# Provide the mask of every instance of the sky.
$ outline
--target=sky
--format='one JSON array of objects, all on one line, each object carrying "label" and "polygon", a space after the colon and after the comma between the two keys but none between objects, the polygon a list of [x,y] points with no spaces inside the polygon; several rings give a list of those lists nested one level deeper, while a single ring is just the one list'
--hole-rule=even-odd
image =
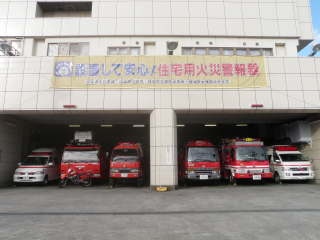
[{"label": "sky", "polygon": [[[313,23],[314,34],[315,39],[314,41],[298,53],[302,56],[306,56],[308,55],[312,52],[312,48],[315,43],[320,43],[320,0],[310,0],[311,4]],[[320,56],[320,53],[319,53],[315,56]]]}]

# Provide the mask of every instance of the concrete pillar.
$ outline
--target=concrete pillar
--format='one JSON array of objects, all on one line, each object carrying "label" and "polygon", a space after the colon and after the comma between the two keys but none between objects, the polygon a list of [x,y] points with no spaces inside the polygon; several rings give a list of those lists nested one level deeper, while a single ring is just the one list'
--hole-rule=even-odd
[{"label": "concrete pillar", "polygon": [[29,56],[33,56],[34,40],[33,38],[25,38],[24,41],[23,48],[23,52],[24,56],[29,57]]},{"label": "concrete pillar", "polygon": [[162,186],[166,186],[174,189],[178,184],[178,177],[177,148],[177,137],[176,120],[176,116],[175,112],[171,109],[156,109],[151,113],[150,120],[150,183],[151,187]]},{"label": "concrete pillar", "polygon": [[10,117],[2,116],[0,114],[0,186],[4,186],[8,185],[12,183],[12,177],[18,162],[21,161],[22,150],[23,146],[23,124],[19,121]]},{"label": "concrete pillar", "polygon": [[312,144],[306,146],[303,151],[304,153],[305,154],[313,160],[313,165],[315,170],[316,180],[317,183],[320,183],[320,121],[316,121],[311,123],[311,124]]}]

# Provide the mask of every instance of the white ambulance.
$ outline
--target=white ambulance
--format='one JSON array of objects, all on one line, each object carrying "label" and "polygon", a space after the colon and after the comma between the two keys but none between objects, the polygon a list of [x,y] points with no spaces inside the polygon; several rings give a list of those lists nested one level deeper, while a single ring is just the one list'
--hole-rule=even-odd
[{"label": "white ambulance", "polygon": [[56,149],[50,148],[40,148],[32,151],[32,153],[26,157],[20,162],[18,163],[18,167],[15,171],[13,178],[14,184],[25,183],[41,183],[44,185],[48,184],[49,181],[53,181],[59,179],[60,165],[60,160]]},{"label": "white ambulance", "polygon": [[315,176],[311,161],[300,152],[296,146],[284,145],[277,145],[268,147],[267,152],[268,158],[270,162],[270,166],[274,176],[274,181],[278,184],[285,180],[314,180]]}]

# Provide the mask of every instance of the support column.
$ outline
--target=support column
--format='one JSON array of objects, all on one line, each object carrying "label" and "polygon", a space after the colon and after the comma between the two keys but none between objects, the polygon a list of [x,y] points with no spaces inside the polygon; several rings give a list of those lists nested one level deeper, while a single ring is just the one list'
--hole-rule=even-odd
[{"label": "support column", "polygon": [[176,119],[176,115],[173,109],[156,109],[151,113],[150,120],[150,187],[165,186],[174,189],[178,184],[178,176],[177,147],[177,138]]},{"label": "support column", "polygon": [[12,183],[13,175],[18,163],[21,159],[23,146],[23,124],[19,121],[15,119],[1,115],[0,116],[0,186],[6,186]]},{"label": "support column", "polygon": [[309,145],[304,148],[303,152],[309,157],[313,160],[313,165],[315,172],[316,177],[316,182],[319,183],[320,183],[320,119],[319,121],[313,122],[311,124],[312,144]]}]

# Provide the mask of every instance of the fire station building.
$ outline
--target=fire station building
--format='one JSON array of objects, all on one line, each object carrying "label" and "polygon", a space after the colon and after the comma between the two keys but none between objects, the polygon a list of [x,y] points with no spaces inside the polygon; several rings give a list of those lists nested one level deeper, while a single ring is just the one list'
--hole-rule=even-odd
[{"label": "fire station building", "polygon": [[149,0],[0,0],[0,185],[11,183],[14,170],[21,158],[37,147],[53,147],[62,148],[72,137],[74,130],[93,130],[97,141],[109,151],[119,141],[142,141],[148,168],[148,177],[150,186],[174,186],[178,185],[177,161],[180,148],[187,141],[201,138],[210,139],[217,145],[222,137],[250,137],[262,139],[266,144],[285,143],[297,144],[313,161],[317,179],[320,179],[320,59],[316,57],[298,57],[298,52],[313,40],[312,20],[309,0]]}]

